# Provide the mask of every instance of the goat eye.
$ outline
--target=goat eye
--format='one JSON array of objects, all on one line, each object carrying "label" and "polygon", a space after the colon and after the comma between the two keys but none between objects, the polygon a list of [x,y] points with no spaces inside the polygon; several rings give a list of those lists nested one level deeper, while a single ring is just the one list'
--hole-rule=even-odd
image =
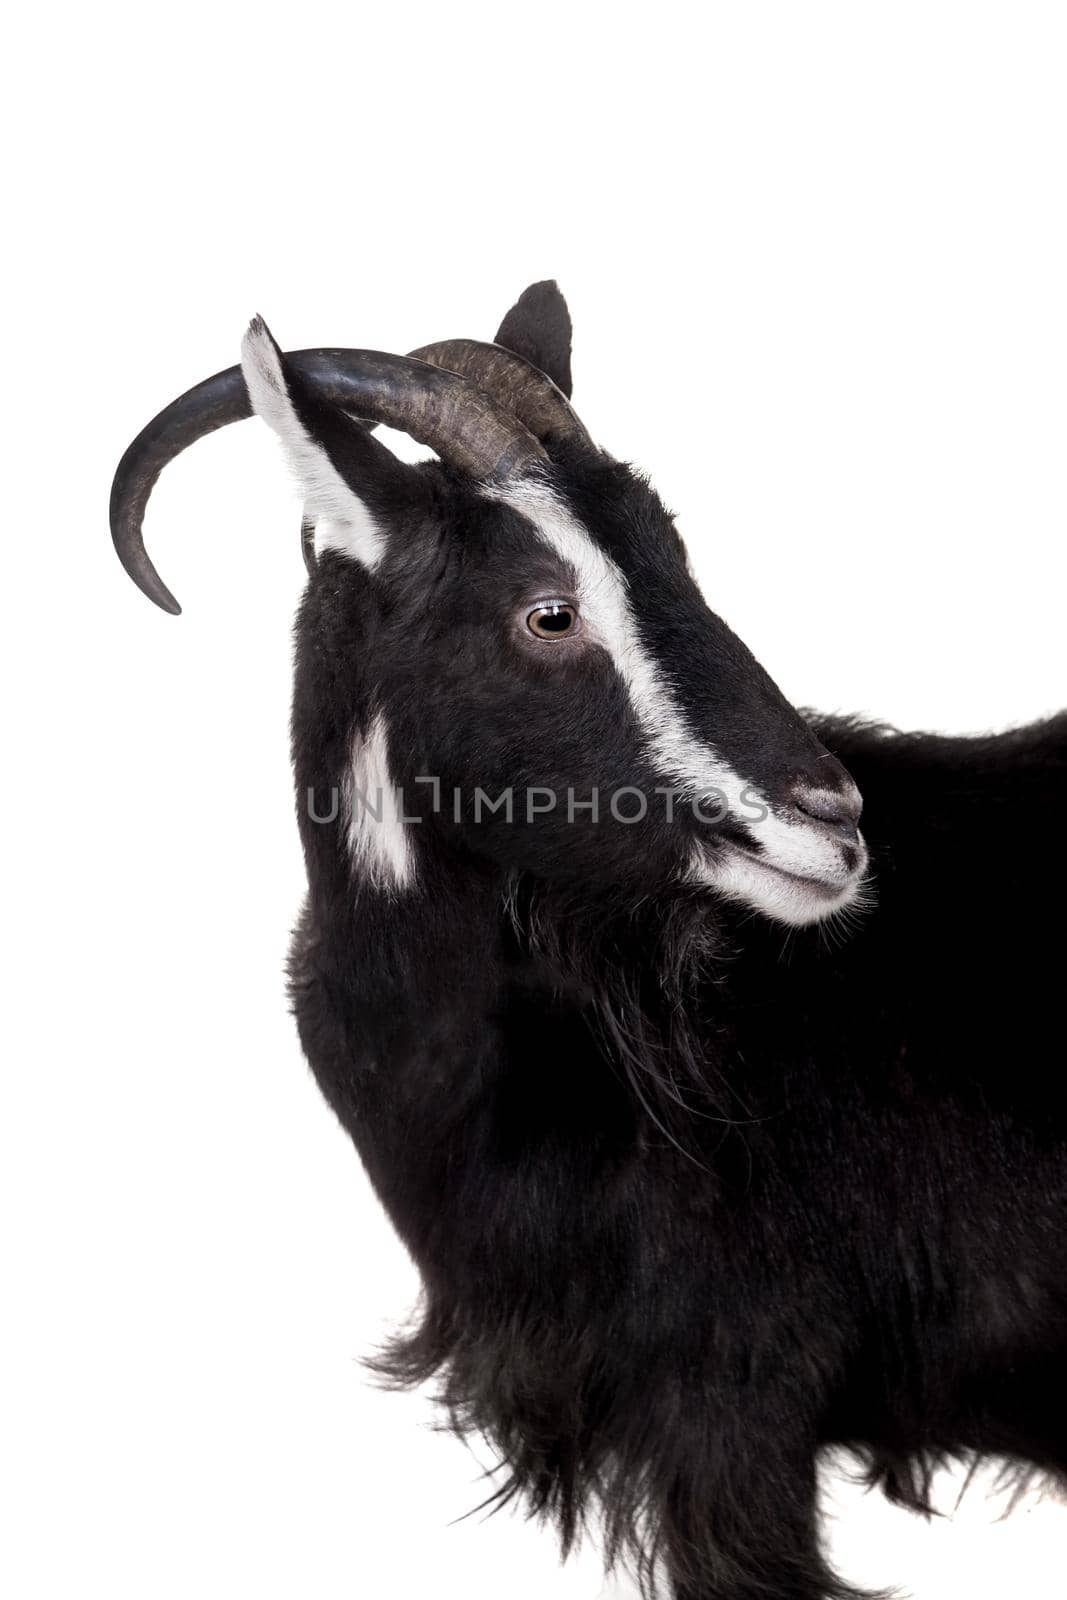
[{"label": "goat eye", "polygon": [[554,600],[543,603],[529,612],[526,620],[528,629],[535,635],[548,640],[556,639],[578,631],[578,608],[572,603],[560,600]]}]

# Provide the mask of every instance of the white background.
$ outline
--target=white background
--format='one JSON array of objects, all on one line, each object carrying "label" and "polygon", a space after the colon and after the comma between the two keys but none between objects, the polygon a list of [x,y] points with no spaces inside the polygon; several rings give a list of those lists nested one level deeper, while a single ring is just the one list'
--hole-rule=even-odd
[{"label": "white background", "polygon": [[[404,350],[434,337],[486,336],[527,281],[557,275],[576,317],[576,399],[595,437],[644,466],[678,513],[706,591],[797,702],[871,711],[904,725],[968,731],[1026,720],[1067,702],[1063,633],[1067,410],[1067,35],[1058,5],[455,6],[249,8],[183,5],[24,8],[6,30],[7,290],[4,301],[5,934],[9,942],[0,1163],[3,1251],[0,1588],[12,1597],[305,1596],[622,1597],[625,1583],[604,1589],[593,1550],[560,1571],[550,1535],[514,1519],[451,1524],[485,1492],[465,1448],[430,1432],[425,1400],[376,1394],[358,1363],[414,1299],[415,1279],[305,1068],[283,998],[282,961],[302,882],[287,767],[288,630],[301,583],[297,506],[267,429],[248,423],[204,442],[167,472],[149,509],[147,542],[187,613],[165,618],[133,590],[109,550],[109,477],[126,442],[162,403],[235,357],[246,318],[259,309],[288,347],[330,342]],[[846,1489],[832,1547],[847,1575],[934,1597],[1067,1594],[1067,1510],[1031,1502],[1008,1522],[974,1489],[957,1518],[930,1526]]]}]

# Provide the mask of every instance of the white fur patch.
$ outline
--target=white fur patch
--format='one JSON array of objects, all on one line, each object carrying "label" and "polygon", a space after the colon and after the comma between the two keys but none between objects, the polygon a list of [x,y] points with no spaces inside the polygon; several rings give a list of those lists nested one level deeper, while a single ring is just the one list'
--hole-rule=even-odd
[{"label": "white fur patch", "polygon": [[242,369],[253,410],[276,432],[305,498],[305,515],[316,522],[315,553],[329,547],[373,570],[385,555],[386,537],[371,513],[336,470],[324,448],[313,439],[302,424],[290,398],[275,346],[264,324],[257,318],[250,326],[242,344]]},{"label": "white fur patch", "polygon": [[763,858],[749,855],[734,846],[728,846],[713,864],[703,851],[694,850],[690,874],[694,881],[709,883],[720,893],[755,909],[773,920],[795,927],[810,925],[850,906],[861,906],[866,902],[862,879],[858,872],[846,872],[839,861],[836,887],[824,880],[804,881],[792,877]]},{"label": "white fur patch", "polygon": [[[625,686],[651,762],[684,802],[721,794],[733,815],[746,824],[763,849],[761,860],[730,846],[694,850],[689,867],[689,879],[714,887],[778,920],[797,926],[816,920],[843,906],[855,894],[862,874],[846,870],[840,850],[821,828],[775,813],[768,800],[710,745],[691,732],[667,675],[643,645],[630,606],[628,586],[622,572],[546,483],[528,479],[484,488],[486,496],[505,503],[529,519],[541,538],[575,574],[582,613],[607,649]],[[760,821],[753,821],[758,807],[767,813]]]},{"label": "white fur patch", "polygon": [[406,889],[413,884],[415,875],[414,857],[408,827],[402,819],[402,801],[391,776],[388,753],[388,733],[384,714],[379,711],[372,719],[365,735],[355,735],[343,788],[347,817],[347,841],[354,868],[360,876],[376,888],[393,891]]}]

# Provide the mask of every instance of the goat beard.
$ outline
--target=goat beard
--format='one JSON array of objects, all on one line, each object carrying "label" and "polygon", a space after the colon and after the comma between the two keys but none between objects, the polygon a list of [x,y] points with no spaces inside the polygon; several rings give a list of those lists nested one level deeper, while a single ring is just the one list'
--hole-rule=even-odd
[{"label": "goat beard", "polygon": [[609,891],[591,898],[587,886],[570,888],[521,875],[510,881],[505,901],[515,953],[526,962],[528,980],[572,1001],[581,1011],[600,1050],[623,1073],[649,1121],[687,1156],[693,1154],[685,1132],[695,1117],[727,1122],[746,1119],[745,1108],[714,1058],[714,992],[718,976],[733,957],[733,941],[705,894],[680,887],[634,901]]},{"label": "goat beard", "polygon": [[[438,1288],[426,1289],[417,1318],[369,1364],[384,1383],[401,1388],[433,1382],[444,1425],[461,1437],[484,1436],[497,1457],[485,1476],[494,1485],[476,1510],[498,1509],[515,1502],[555,1524],[564,1553],[594,1518],[608,1567],[627,1562],[646,1597],[658,1592],[668,1534],[663,1519],[664,1500],[688,1472],[690,1451],[704,1445],[693,1433],[682,1386],[670,1380],[655,1395],[664,1417],[650,1442],[643,1415],[620,1433],[610,1410],[618,1376],[587,1322],[528,1315],[519,1299],[502,1321],[480,1316]],[[716,1064],[718,986],[737,950],[729,922],[704,893],[680,888],[636,900],[620,891],[591,897],[587,885],[563,886],[516,874],[504,895],[502,970],[506,983],[528,987],[537,1002],[546,995],[585,1021],[590,1041],[630,1089],[650,1143],[672,1143],[686,1162],[706,1169],[708,1154],[731,1126],[751,1120]]]}]

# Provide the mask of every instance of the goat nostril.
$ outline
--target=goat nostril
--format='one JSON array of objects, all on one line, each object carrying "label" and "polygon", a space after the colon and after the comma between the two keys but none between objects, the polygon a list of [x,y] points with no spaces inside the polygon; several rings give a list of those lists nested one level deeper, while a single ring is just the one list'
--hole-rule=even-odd
[{"label": "goat nostril", "polygon": [[862,804],[858,791],[845,792],[803,789],[794,792],[794,806],[804,817],[819,823],[836,833],[849,844],[855,844],[858,839],[858,825]]}]

